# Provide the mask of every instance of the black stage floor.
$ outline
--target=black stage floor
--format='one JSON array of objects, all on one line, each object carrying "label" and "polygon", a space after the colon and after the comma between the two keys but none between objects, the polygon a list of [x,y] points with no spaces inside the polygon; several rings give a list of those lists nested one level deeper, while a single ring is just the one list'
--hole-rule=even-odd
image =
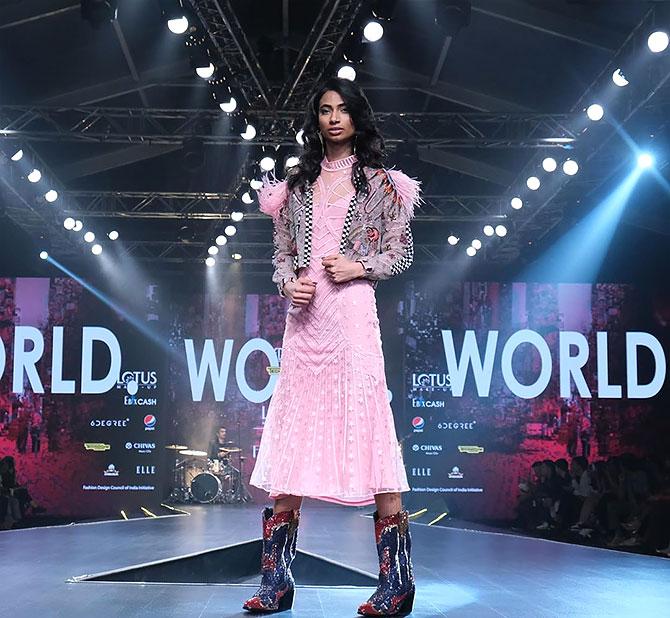
[{"label": "black stage floor", "polygon": [[[239,585],[129,584],[102,582],[66,583],[70,577],[107,571],[245,541],[260,536],[260,508],[248,506],[185,507],[192,515],[0,532],[0,607],[3,616],[90,618],[149,616],[210,617],[247,616],[240,606],[254,588]],[[413,616],[418,617],[597,617],[612,616],[657,617],[670,615],[670,560],[506,535],[412,524],[417,594]],[[373,574],[377,571],[371,520],[362,510],[309,504],[303,510],[298,547]],[[310,618],[355,617],[357,606],[373,589],[298,588],[293,610],[280,615]]]}]

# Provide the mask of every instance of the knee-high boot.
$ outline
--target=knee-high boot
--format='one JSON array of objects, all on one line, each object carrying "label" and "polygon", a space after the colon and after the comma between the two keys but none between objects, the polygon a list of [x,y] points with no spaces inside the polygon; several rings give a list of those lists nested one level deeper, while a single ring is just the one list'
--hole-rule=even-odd
[{"label": "knee-high boot", "polygon": [[374,515],[376,542],[380,568],[378,587],[366,603],[362,604],[358,609],[358,613],[367,616],[402,616],[411,612],[415,593],[415,586],[411,558],[411,540],[409,530],[408,511],[402,511],[384,518],[379,518],[376,511]]},{"label": "knee-high boot", "polygon": [[261,572],[262,576],[260,586],[255,595],[244,603],[243,609],[253,612],[271,612],[282,611],[292,607],[295,583],[290,568],[296,553],[297,532],[299,519],[299,510],[287,511],[274,514],[272,508],[265,508],[263,514],[263,544]]}]

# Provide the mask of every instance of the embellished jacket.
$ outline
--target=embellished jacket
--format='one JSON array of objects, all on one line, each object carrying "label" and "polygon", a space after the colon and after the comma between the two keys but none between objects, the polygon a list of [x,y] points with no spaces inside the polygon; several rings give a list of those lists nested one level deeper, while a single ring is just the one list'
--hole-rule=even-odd
[{"label": "embellished jacket", "polygon": [[[366,195],[352,197],[344,222],[339,249],[339,253],[354,261],[360,262],[365,268],[365,278],[372,280],[375,287],[379,280],[387,279],[404,271],[413,263],[413,239],[410,224],[414,214],[414,207],[421,203],[419,182],[394,169],[365,169],[370,189]],[[273,234],[274,252],[272,261],[274,269],[273,279],[282,295],[284,284],[288,281],[296,279],[299,269],[309,266],[311,255],[311,240],[313,216],[313,188],[303,191],[296,190],[288,191],[287,181],[274,181],[266,177],[263,186],[258,192],[261,211],[271,216],[274,224]]]}]

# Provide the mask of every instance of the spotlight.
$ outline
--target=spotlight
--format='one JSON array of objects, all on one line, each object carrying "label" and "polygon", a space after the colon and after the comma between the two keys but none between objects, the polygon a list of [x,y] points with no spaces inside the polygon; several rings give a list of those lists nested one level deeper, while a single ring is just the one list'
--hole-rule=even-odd
[{"label": "spotlight", "polygon": [[520,210],[523,206],[523,202],[519,197],[515,197],[513,198],[512,198],[510,203],[512,208],[516,210]]},{"label": "spotlight", "polygon": [[227,236],[232,236],[236,234],[236,227],[232,225],[229,225],[225,227],[224,232]]},{"label": "spotlight", "polygon": [[58,194],[55,190],[51,189],[45,193],[44,197],[47,202],[52,203],[56,201],[58,197]]},{"label": "spotlight", "polygon": [[234,253],[231,255],[232,259],[236,260],[240,260],[242,259],[242,255],[238,253]]},{"label": "spotlight", "polygon": [[527,179],[527,180],[526,184],[529,189],[534,191],[538,190],[541,184],[539,178],[535,177],[536,176],[532,176]]},{"label": "spotlight", "polygon": [[11,158],[11,160],[15,162],[19,161],[23,158],[23,154],[24,154],[22,149],[20,149],[14,153]]},{"label": "spotlight", "polygon": [[473,246],[469,246],[466,250],[466,254],[471,257],[475,256],[477,252],[477,251]]},{"label": "spotlight", "polygon": [[49,255],[47,251],[41,251],[39,255],[39,257],[43,260],[44,260],[48,259]]},{"label": "spotlight", "polygon": [[219,253],[219,249],[218,246],[214,245],[213,245],[208,248],[208,254],[212,256],[213,256]]},{"label": "spotlight", "polygon": [[107,23],[116,19],[118,4],[117,0],[81,0],[80,10],[82,18],[90,23],[94,28],[98,28]]},{"label": "spotlight", "polygon": [[224,235],[220,235],[215,239],[215,243],[219,246],[222,246],[226,244],[227,243],[227,239]]},{"label": "spotlight", "polygon": [[108,238],[113,241],[117,240],[119,238],[119,234],[118,231],[114,230],[113,230],[108,233]]},{"label": "spotlight", "polygon": [[554,172],[557,168],[557,164],[556,160],[550,157],[548,157],[543,160],[542,165],[543,169],[547,172]]},{"label": "spotlight", "polygon": [[212,267],[215,265],[216,261],[214,258],[210,256],[205,259],[205,263],[207,267]]},{"label": "spotlight", "polygon": [[81,231],[83,228],[83,224],[80,220],[76,220],[75,223],[74,227],[71,229],[76,232]]},{"label": "spotlight", "polygon": [[474,239],[471,244],[472,247],[476,250],[477,250],[481,249],[482,245],[481,241],[478,239]]},{"label": "spotlight", "polygon": [[228,99],[218,104],[221,110],[227,113],[233,113],[237,108],[237,102],[235,98],[231,95]]},{"label": "spotlight", "polygon": [[257,191],[261,189],[263,185],[263,181],[256,179],[252,179],[250,182],[250,187],[255,190]]},{"label": "spotlight", "polygon": [[89,243],[93,242],[95,239],[95,234],[91,231],[87,231],[84,236],[84,240]]},{"label": "spotlight", "polygon": [[625,76],[620,68],[617,68],[612,75],[612,80],[616,86],[621,87],[626,87],[629,83]]},{"label": "spotlight", "polygon": [[100,255],[102,252],[102,247],[101,245],[96,243],[91,248],[91,252],[95,255]]},{"label": "spotlight", "polygon": [[168,20],[167,24],[168,28],[172,33],[177,34],[183,34],[188,30],[189,24],[187,17],[182,15],[182,16],[174,18]]},{"label": "spotlight", "polygon": [[654,53],[659,53],[664,51],[667,49],[669,42],[669,38],[667,33],[663,31],[656,31],[649,35],[647,43],[650,50]]},{"label": "spotlight", "polygon": [[37,182],[41,179],[42,175],[40,171],[36,169],[33,169],[27,176],[28,180],[32,183],[36,183]]},{"label": "spotlight", "polygon": [[353,66],[346,64],[338,69],[337,75],[339,78],[346,79],[351,81],[355,81],[356,77],[356,72]]},{"label": "spotlight", "polygon": [[253,139],[256,137],[257,133],[256,129],[254,125],[249,122],[246,126],[245,131],[240,134],[243,139],[248,141]]},{"label": "spotlight", "polygon": [[259,163],[262,170],[268,172],[273,170],[275,166],[275,158],[268,156],[266,156],[261,159]]},{"label": "spotlight", "polygon": [[64,220],[63,225],[66,230],[73,230],[73,229],[75,225],[75,221],[72,217],[68,217]]},{"label": "spotlight", "polygon": [[495,234],[501,238],[507,235],[507,230],[506,226],[500,224],[496,226],[495,230]]},{"label": "spotlight", "polygon": [[302,146],[304,146],[304,130],[300,129],[296,134],[295,138],[297,143]]},{"label": "spotlight", "polygon": [[604,109],[600,104],[594,103],[588,107],[586,111],[588,118],[594,121],[598,121],[602,119],[604,115]]},{"label": "spotlight", "polygon": [[243,220],[244,216],[244,213],[240,211],[234,211],[232,212],[231,213],[231,220],[235,222],[239,222]]},{"label": "spotlight", "polygon": [[215,71],[215,66],[209,61],[209,65],[196,67],[196,73],[200,78],[208,80],[212,77]]},{"label": "spotlight", "polygon": [[242,196],[242,202],[248,205],[253,203],[253,198],[249,192],[247,190]]},{"label": "spotlight", "polygon": [[343,48],[344,50],[342,55],[347,62],[353,64],[357,64],[362,63],[365,50],[362,38],[361,39],[360,30],[356,29],[349,33]]},{"label": "spotlight", "polygon": [[459,238],[452,234],[448,237],[447,241],[450,245],[454,246],[459,242]]},{"label": "spotlight", "polygon": [[643,169],[647,169],[653,166],[654,162],[654,156],[649,153],[641,153],[638,157],[638,167]]},{"label": "spotlight", "polygon": [[373,21],[369,21],[366,25],[363,30],[363,35],[367,41],[371,42],[375,42],[379,40],[383,37],[384,31],[383,26],[379,22]]},{"label": "spotlight", "polygon": [[483,233],[487,236],[490,237],[494,235],[494,230],[493,226],[489,225],[485,225],[483,229]]},{"label": "spotlight", "polygon": [[573,176],[578,172],[579,168],[578,163],[571,159],[569,159],[564,162],[563,166],[563,170],[566,175]]},{"label": "spotlight", "polygon": [[300,160],[298,156],[288,156],[286,160],[285,167],[288,168],[294,167],[299,164]]}]

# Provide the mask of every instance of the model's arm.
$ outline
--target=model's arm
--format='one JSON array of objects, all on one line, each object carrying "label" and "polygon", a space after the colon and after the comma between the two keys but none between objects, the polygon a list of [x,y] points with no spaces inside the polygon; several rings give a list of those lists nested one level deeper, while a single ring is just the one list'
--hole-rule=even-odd
[{"label": "model's arm", "polygon": [[258,193],[260,210],[273,217],[273,237],[274,251],[272,261],[274,271],[272,279],[277,286],[281,296],[285,296],[284,291],[285,283],[296,279],[293,263],[292,239],[289,227],[289,218],[288,207],[289,195],[286,181],[278,182],[273,182],[266,178],[263,186]]},{"label": "model's arm", "polygon": [[385,179],[381,183],[386,194],[383,205],[384,221],[384,226],[380,240],[381,251],[378,255],[360,258],[356,261],[362,264],[364,271],[363,277],[373,280],[387,279],[403,272],[410,267],[413,261],[413,240],[410,223],[414,213],[414,207],[421,203],[419,182],[396,170],[387,170]]}]

